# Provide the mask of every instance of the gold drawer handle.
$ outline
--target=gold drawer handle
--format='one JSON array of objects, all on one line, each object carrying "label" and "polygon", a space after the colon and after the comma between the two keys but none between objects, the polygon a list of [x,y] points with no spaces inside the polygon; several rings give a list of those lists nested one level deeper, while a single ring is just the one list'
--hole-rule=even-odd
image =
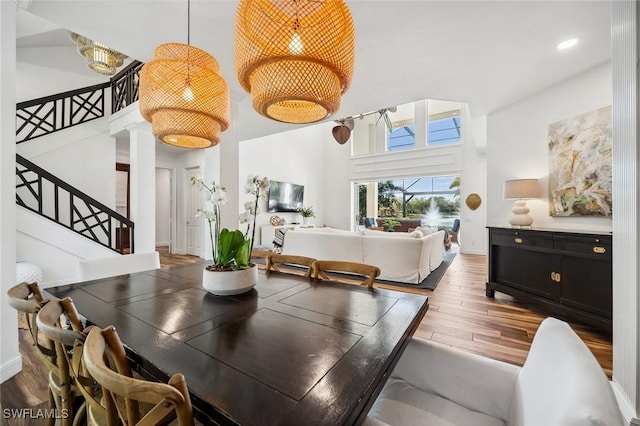
[{"label": "gold drawer handle", "polygon": [[596,246],[594,247],[593,248],[593,252],[599,254],[603,254],[607,251],[606,250],[604,247]]},{"label": "gold drawer handle", "polygon": [[560,283],[561,277],[560,273],[556,272],[551,272],[551,277],[552,281]]},{"label": "gold drawer handle", "polygon": [[524,241],[522,239],[518,237],[519,238],[515,238],[515,243],[520,244]]}]

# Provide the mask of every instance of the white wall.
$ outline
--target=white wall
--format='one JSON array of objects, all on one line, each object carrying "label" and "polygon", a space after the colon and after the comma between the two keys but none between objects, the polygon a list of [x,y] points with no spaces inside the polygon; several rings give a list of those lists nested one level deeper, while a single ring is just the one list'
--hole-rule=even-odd
[{"label": "white wall", "polygon": [[171,170],[156,168],[156,246],[160,245],[165,246],[170,244],[171,238],[170,225],[171,227]]},{"label": "white wall", "polygon": [[[324,181],[330,181],[335,173],[340,173],[340,164],[332,164],[327,167],[323,160],[325,150],[332,146],[328,144],[338,145],[333,139],[331,132],[331,122],[301,128],[278,134],[240,142],[240,163],[238,169],[240,182],[244,183],[249,174],[256,174],[262,177],[266,176],[272,180],[295,183],[305,186],[304,205],[313,207],[316,214],[315,225],[327,225],[339,227],[344,224],[338,221],[332,222],[327,218],[333,218],[334,198],[342,199],[340,194],[327,189]],[[269,219],[273,214],[285,218],[288,223],[302,221],[298,213],[266,213],[266,203],[264,199],[260,206],[262,212],[257,216],[257,235],[261,225],[269,225]],[[251,200],[247,194],[241,193],[239,199],[238,212],[243,211],[244,202]],[[348,212],[350,207],[348,198],[338,207]],[[340,185],[348,190],[348,181],[342,180]]]},{"label": "white wall", "polygon": [[547,191],[548,161],[548,128],[549,124],[606,106],[612,103],[611,65],[607,63],[592,69],[529,98],[489,115],[487,119],[488,156],[487,161],[487,224],[491,226],[507,226],[514,200],[503,200],[503,184],[505,180],[517,178],[539,178],[543,189],[541,198],[526,202],[530,208],[534,227],[541,228],[589,231],[611,231],[612,225],[611,218],[569,217],[550,217],[548,212]]},{"label": "white wall", "polygon": [[[94,85],[108,81],[108,78],[88,69],[84,58],[80,56],[74,46],[50,46],[46,49],[23,47],[17,49],[17,55],[16,70],[19,77],[16,81],[16,92],[17,102],[21,102]],[[60,64],[60,57],[65,58],[66,70],[55,69],[48,66],[48,57],[57,57],[54,61]],[[54,81],[56,86],[51,86]]]},{"label": "white wall", "polygon": [[37,165],[109,207],[115,210],[115,167],[116,159],[115,138],[109,136],[107,118],[103,118],[26,142],[17,145],[17,152]]},{"label": "white wall", "polygon": [[16,221],[17,235],[15,251],[17,261],[23,261],[33,263],[41,268],[43,275],[41,286],[44,288],[77,282],[79,278],[78,271],[78,264],[81,259],[96,259],[121,255],[78,234],[64,227],[56,225],[48,219],[16,205]]},{"label": "white wall", "polygon": [[[486,149],[486,116],[470,118],[469,108],[465,105],[462,112],[463,134],[463,165],[461,174],[460,199],[460,216],[461,224],[458,237],[461,253],[485,255],[487,251],[486,230],[486,211],[487,207],[486,184],[486,166],[487,162]],[[466,204],[465,200],[472,193],[478,194],[481,199],[481,205],[475,210],[471,210]]]},{"label": "white wall", "polygon": [[0,289],[2,296],[0,303],[1,314],[0,331],[0,339],[2,343],[0,350],[0,383],[5,381],[20,371],[22,364],[18,346],[18,338],[17,315],[7,303],[6,291],[14,285],[16,280],[16,258],[15,247],[16,243],[15,174],[15,111],[16,97],[15,93],[16,75],[15,55],[16,33],[16,3],[0,1],[0,50],[3,54],[0,58]]}]

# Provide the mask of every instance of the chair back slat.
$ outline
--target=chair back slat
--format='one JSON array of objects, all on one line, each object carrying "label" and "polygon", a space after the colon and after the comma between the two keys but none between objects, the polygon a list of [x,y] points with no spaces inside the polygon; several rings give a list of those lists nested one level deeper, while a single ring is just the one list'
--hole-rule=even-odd
[{"label": "chair back slat", "polygon": [[86,415],[86,406],[85,402],[74,411],[74,401],[82,397],[82,393],[79,389],[80,383],[76,380],[79,375],[77,371],[73,371],[73,357],[81,356],[82,347],[76,344],[84,341],[85,335],[79,313],[70,298],[51,300],[42,307],[36,317],[37,332],[44,337],[45,345],[55,350],[45,355],[46,363],[51,370],[49,381],[49,386],[57,396],[57,408],[66,410],[69,414],[63,421],[63,425],[79,422],[81,417]]},{"label": "chair back slat", "polygon": [[[194,424],[192,407],[184,377],[180,374],[176,374],[171,377],[168,384],[147,381],[133,377],[123,345],[114,327],[110,326],[104,329],[92,328],[85,342],[85,348],[83,352],[83,360],[88,372],[102,386],[104,397],[102,402],[106,412],[107,424],[114,425],[120,422],[124,424],[146,426],[163,424],[168,415],[175,415],[180,426]],[[138,402],[155,404],[145,415],[141,415]],[[116,402],[120,399],[124,399],[126,410],[122,410],[121,405]]]},{"label": "chair back slat", "polygon": [[366,285],[368,288],[372,288],[376,277],[380,275],[380,270],[377,266],[354,262],[327,260],[316,260],[312,268],[314,271],[314,278],[321,278],[327,280],[331,279],[327,274],[327,272],[343,272],[360,275],[365,277],[365,279],[362,283],[362,285]]},{"label": "chair back slat", "polygon": [[293,255],[287,255],[272,253],[266,257],[266,271],[272,270],[282,272],[277,265],[284,264],[302,266],[307,267],[307,271],[305,274],[306,277],[311,277],[313,274],[313,265],[316,259],[310,257]]}]

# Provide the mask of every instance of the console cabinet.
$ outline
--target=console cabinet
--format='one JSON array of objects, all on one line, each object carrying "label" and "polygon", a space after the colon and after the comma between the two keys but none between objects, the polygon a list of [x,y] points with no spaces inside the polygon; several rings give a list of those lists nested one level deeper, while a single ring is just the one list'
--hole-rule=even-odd
[{"label": "console cabinet", "polygon": [[269,250],[273,249],[273,241],[277,230],[282,229],[290,230],[298,228],[313,228],[315,225],[307,224],[288,224],[284,225],[273,226],[269,225],[263,225],[261,228],[261,245]]},{"label": "console cabinet", "polygon": [[577,320],[610,331],[612,322],[612,238],[610,234],[601,234],[489,227],[489,278],[486,284],[486,296],[493,298],[496,291],[512,295],[518,299],[540,305],[555,315]]}]

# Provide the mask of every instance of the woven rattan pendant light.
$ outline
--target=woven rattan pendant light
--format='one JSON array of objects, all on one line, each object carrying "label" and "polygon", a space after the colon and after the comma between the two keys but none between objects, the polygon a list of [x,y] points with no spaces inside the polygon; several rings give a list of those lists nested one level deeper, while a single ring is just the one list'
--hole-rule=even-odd
[{"label": "woven rattan pendant light", "polygon": [[144,65],[140,73],[139,96],[140,111],[144,119],[152,123],[153,135],[167,144],[187,148],[205,148],[219,144],[221,132],[227,129],[229,124],[229,90],[227,84],[220,75],[218,62],[209,54],[190,45],[189,35],[187,44],[171,43],[158,46],[155,51],[153,59]]},{"label": "woven rattan pendant light", "polygon": [[236,18],[235,41],[235,68],[241,86],[251,94],[254,109],[261,114],[274,120],[291,123],[311,123],[327,118],[339,109],[341,96],[349,87],[352,79],[355,47],[353,21],[349,10],[344,0],[240,0]]}]

